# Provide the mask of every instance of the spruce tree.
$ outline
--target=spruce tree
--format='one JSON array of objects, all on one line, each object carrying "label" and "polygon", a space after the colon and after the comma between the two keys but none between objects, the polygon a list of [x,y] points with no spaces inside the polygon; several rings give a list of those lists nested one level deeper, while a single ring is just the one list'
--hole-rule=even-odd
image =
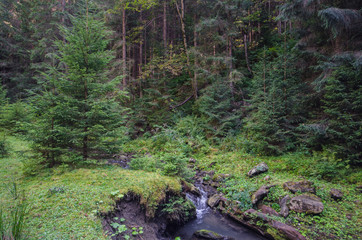
[{"label": "spruce tree", "polygon": [[58,41],[56,44],[59,50],[59,65],[45,73],[47,80],[42,84],[44,91],[38,98],[36,105],[38,109],[38,118],[34,130],[34,135],[36,136],[34,149],[41,153],[51,165],[58,164],[70,157],[72,161],[84,161],[99,154],[114,152],[117,148],[119,132],[123,122],[123,110],[117,101],[120,96],[118,90],[119,78],[109,80],[107,68],[113,57],[113,52],[106,50],[108,42],[108,35],[103,22],[97,20],[93,17],[89,17],[88,12],[86,17],[73,20],[73,29],[67,29],[63,28],[62,31],[65,37],[65,41]]}]

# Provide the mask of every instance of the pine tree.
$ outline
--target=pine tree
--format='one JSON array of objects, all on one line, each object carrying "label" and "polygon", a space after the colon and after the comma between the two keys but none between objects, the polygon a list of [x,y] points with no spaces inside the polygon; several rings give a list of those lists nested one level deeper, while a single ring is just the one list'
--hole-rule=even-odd
[{"label": "pine tree", "polygon": [[112,52],[106,50],[108,42],[107,36],[108,34],[103,23],[88,15],[85,18],[73,19],[73,29],[62,29],[66,41],[58,41],[56,44],[59,50],[59,56],[60,63],[58,67],[45,73],[47,81],[43,83],[43,93],[36,105],[40,111],[36,125],[37,129],[36,145],[34,149],[42,153],[51,165],[57,164],[67,155],[74,161],[84,161],[98,154],[113,152],[119,143],[117,137],[123,122],[123,111],[116,99],[121,95],[116,91],[120,79],[116,78],[109,82],[106,69],[113,57]]},{"label": "pine tree", "polygon": [[355,62],[351,59],[347,58],[340,66],[335,67],[332,75],[326,79],[325,91],[323,100],[324,106],[323,105],[324,112],[327,116],[327,129],[328,147],[333,149],[337,154],[338,158],[351,161],[351,163],[357,165],[361,163],[362,155],[361,156],[362,142],[362,126],[361,122],[362,118],[362,96],[362,88],[360,82],[362,78],[362,70],[357,61]]},{"label": "pine tree", "polygon": [[[255,152],[266,154],[277,154],[287,150],[292,150],[297,143],[296,129],[303,121],[304,112],[303,111],[303,93],[306,87],[301,80],[300,72],[297,68],[296,55],[291,49],[285,49],[281,45],[261,52],[260,60],[256,66],[255,76],[252,80],[251,111],[250,116],[246,122],[246,129],[251,140],[255,143],[253,147]],[[288,58],[288,62],[284,61]]]}]

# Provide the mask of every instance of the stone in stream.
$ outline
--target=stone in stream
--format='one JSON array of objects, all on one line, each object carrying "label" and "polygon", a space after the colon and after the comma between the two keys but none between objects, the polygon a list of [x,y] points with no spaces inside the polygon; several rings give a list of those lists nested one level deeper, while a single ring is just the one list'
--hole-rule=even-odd
[{"label": "stone in stream", "polygon": [[320,199],[320,198],[314,195],[308,195],[304,194],[292,198],[289,203],[288,205],[289,209],[299,213],[315,214],[319,214],[320,213],[324,210],[324,206]]},{"label": "stone in stream", "polygon": [[207,205],[212,208],[216,207],[219,203],[222,197],[220,194],[214,194],[214,195],[210,197],[207,201]]},{"label": "stone in stream", "polygon": [[343,197],[343,192],[341,190],[335,189],[331,189],[330,194],[333,199],[337,201],[337,200],[341,200]]},{"label": "stone in stream", "polygon": [[298,192],[298,191],[303,193],[306,192],[312,193],[315,194],[316,192],[315,186],[314,188],[313,186],[313,182],[305,180],[304,181],[296,182],[290,181],[283,184],[283,188],[290,191],[290,192],[294,193]]},{"label": "stone in stream", "polygon": [[289,196],[290,195],[288,195],[284,196],[282,199],[281,198],[279,203],[280,207],[280,215],[284,217],[285,219],[289,214],[289,209],[287,205],[288,203],[291,199]]},{"label": "stone in stream", "polygon": [[209,230],[201,229],[203,230],[199,230],[194,233],[193,236],[192,240],[234,240],[234,238],[226,237]]},{"label": "stone in stream", "polygon": [[275,186],[276,185],[272,185],[268,186],[263,186],[256,191],[252,196],[251,201],[252,199],[252,204],[254,204],[254,205],[265,197],[266,197],[269,192],[269,190],[270,188]]},{"label": "stone in stream", "polygon": [[249,177],[252,177],[267,171],[269,170],[269,168],[266,163],[263,162],[259,164],[255,167],[250,170],[247,174]]}]

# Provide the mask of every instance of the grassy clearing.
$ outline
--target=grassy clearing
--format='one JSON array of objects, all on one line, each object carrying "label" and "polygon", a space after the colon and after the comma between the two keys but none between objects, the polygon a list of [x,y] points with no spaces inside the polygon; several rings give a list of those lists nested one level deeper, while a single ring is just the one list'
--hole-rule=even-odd
[{"label": "grassy clearing", "polygon": [[166,190],[177,192],[181,191],[181,186],[177,178],[165,177],[157,173],[125,170],[111,166],[101,166],[91,169],[77,169],[64,172],[57,168],[51,173],[29,178],[24,178],[21,171],[22,166],[21,161],[22,152],[27,151],[28,143],[15,138],[8,138],[12,149],[10,156],[0,159],[0,201],[3,206],[11,206],[11,200],[9,192],[9,187],[14,180],[25,191],[29,204],[29,215],[27,216],[25,234],[31,239],[107,239],[103,232],[102,225],[98,213],[112,210],[116,199],[129,191],[142,195],[141,202],[147,206],[147,214],[152,215],[159,201],[163,199]]}]

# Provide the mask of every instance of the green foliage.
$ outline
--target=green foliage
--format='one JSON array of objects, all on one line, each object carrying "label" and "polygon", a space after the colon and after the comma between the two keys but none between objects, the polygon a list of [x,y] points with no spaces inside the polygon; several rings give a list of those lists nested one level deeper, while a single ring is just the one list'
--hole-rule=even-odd
[{"label": "green foliage", "polygon": [[251,194],[257,190],[255,184],[254,184],[243,179],[230,179],[225,182],[225,187],[220,188],[221,191],[229,198],[233,200],[241,202],[239,204],[240,209],[245,210],[243,211],[250,209],[253,205],[251,201]]},{"label": "green foliage", "polygon": [[231,90],[229,85],[220,80],[203,90],[203,94],[196,102],[194,107],[195,111],[202,115],[205,119],[209,126],[205,129],[207,134],[219,137],[223,137],[230,133],[234,133],[240,129],[241,125],[241,118],[242,114],[235,108],[235,104]]},{"label": "green foliage", "polygon": [[17,183],[12,183],[10,191],[12,198],[12,204],[10,205],[2,204],[0,207],[0,239],[8,240],[15,239],[26,239],[24,232],[25,222],[25,218],[28,213],[28,204],[26,200],[24,192],[20,193],[17,187]]},{"label": "green foliage", "polygon": [[340,178],[346,175],[346,171],[349,167],[348,163],[347,163],[341,159],[336,158],[336,153],[331,153],[327,151],[326,151],[320,154],[316,154],[317,158],[310,173],[310,175],[318,178],[321,179],[329,180],[336,179]]},{"label": "green foliage", "polygon": [[341,159],[348,160],[353,164],[360,164],[362,156],[360,150],[362,147],[362,137],[361,112],[362,100],[361,96],[362,92],[362,88],[359,80],[362,79],[362,69],[353,63],[355,62],[348,60],[335,67],[332,75],[326,79],[326,84],[324,88],[323,108],[324,112],[327,116],[327,127],[326,131],[328,139],[328,143],[327,147],[336,153],[336,157]]},{"label": "green foliage", "polygon": [[162,214],[165,214],[168,221],[178,223],[176,224],[185,223],[190,220],[196,216],[196,209],[193,203],[189,200],[183,198],[179,196],[174,196],[169,199],[167,203],[166,203],[161,206],[162,210]]},{"label": "green foliage", "polygon": [[33,116],[31,107],[26,103],[19,101],[16,102],[16,103],[4,105],[0,110],[1,113],[2,111],[2,115],[0,118],[0,127],[4,128],[12,133],[19,133],[23,134],[26,133],[26,128],[25,126],[31,122]]},{"label": "green foliage", "polygon": [[269,155],[275,154],[279,154],[284,151],[296,150],[298,139],[296,129],[304,120],[305,113],[303,95],[307,85],[300,80],[300,72],[297,66],[297,52],[291,49],[292,42],[284,42],[284,45],[279,45],[274,48],[264,49],[260,54],[260,61],[255,65],[256,71],[252,81],[251,112],[249,117],[247,118],[245,127],[251,146],[250,145],[251,152]]},{"label": "green foliage", "polygon": [[170,153],[161,153],[154,156],[147,155],[139,157],[133,158],[130,163],[131,170],[132,169],[150,171],[160,171],[163,175],[170,176],[176,176],[184,178],[188,180],[192,178],[193,172],[187,167],[188,159],[184,154]]},{"label": "green foliage", "polygon": [[360,23],[362,19],[362,16],[360,11],[359,10],[351,9],[343,9],[332,7],[331,8],[327,8],[319,11],[318,14],[323,22],[324,27],[331,30],[334,38],[335,38],[342,33],[345,32],[352,31],[350,30],[358,31],[358,29],[361,25]]},{"label": "green foliage", "polygon": [[112,52],[105,50],[109,42],[107,38],[108,34],[103,23],[91,17],[72,20],[74,25],[72,29],[61,28],[66,40],[57,42],[59,50],[58,58],[62,63],[56,67],[49,67],[48,71],[44,73],[43,92],[34,98],[34,107],[36,111],[36,122],[30,126],[30,133],[34,141],[33,149],[42,155],[43,159],[48,163],[50,167],[62,163],[69,163],[76,164],[81,162],[86,163],[88,159],[93,157],[97,154],[108,154],[116,152],[122,138],[118,137],[122,134],[123,113],[124,109],[120,107],[119,98],[124,93],[116,90],[120,79],[117,77],[110,81],[107,76],[108,72],[106,68],[113,57]]}]

